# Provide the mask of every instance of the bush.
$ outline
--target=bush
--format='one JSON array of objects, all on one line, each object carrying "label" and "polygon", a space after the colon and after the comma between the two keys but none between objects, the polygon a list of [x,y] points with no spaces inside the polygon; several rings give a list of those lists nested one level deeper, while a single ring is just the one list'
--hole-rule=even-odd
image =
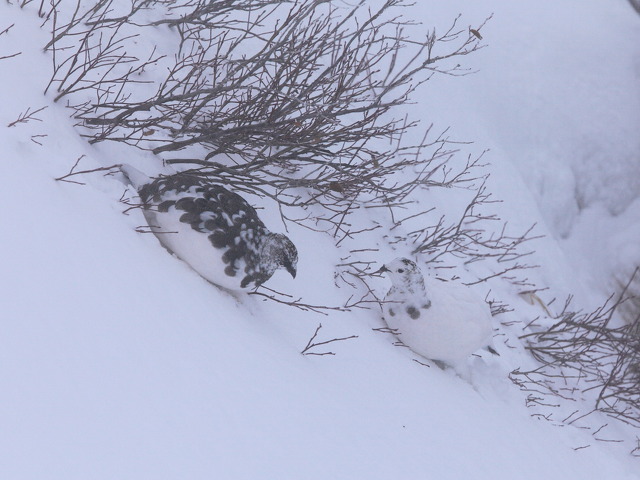
[{"label": "bush", "polygon": [[523,372],[518,370],[511,373],[511,379],[530,394],[530,403],[535,404],[549,404],[548,396],[572,400],[582,395],[591,400],[594,411],[601,411],[612,417],[640,428],[640,329],[640,314],[630,323],[616,321],[615,315],[630,298],[628,287],[638,274],[637,269],[621,294],[611,298],[599,308],[589,313],[570,311],[570,298],[551,327],[523,335],[521,339],[526,340],[528,349],[541,366],[533,370]]},{"label": "bush", "polygon": [[[73,9],[59,1],[47,7],[41,4],[38,13],[51,28],[51,39],[44,48],[52,54],[53,70],[47,89],[55,101],[66,100],[88,142],[116,142],[152,152],[163,162],[245,194],[269,198],[277,202],[284,224],[294,223],[330,235],[341,245],[382,226],[365,212],[385,212],[393,232],[386,237],[388,242],[410,244],[414,255],[423,255],[436,262],[455,257],[467,263],[488,259],[497,262],[492,274],[477,281],[498,276],[520,281],[507,273],[525,268],[519,248],[531,234],[509,235],[503,225],[497,233],[487,232],[487,223],[500,220],[484,210],[494,202],[486,190],[481,157],[458,159],[460,144],[450,140],[446,129],[438,134],[431,125],[418,134],[419,122],[401,112],[417,88],[435,75],[461,76],[471,73],[458,65],[459,58],[479,50],[483,25],[461,29],[456,18],[445,32],[428,31],[420,42],[405,32],[413,24],[400,16],[406,4],[399,0],[360,3],[356,7],[340,8],[326,0],[143,0],[126,6],[115,0],[78,0]],[[366,280],[372,271],[366,253],[372,251],[355,244],[337,268],[336,284],[364,287],[362,303],[376,299]],[[459,218],[450,219],[418,204],[422,192],[437,187],[471,193]],[[140,46],[133,44],[160,29],[174,42],[164,52],[152,47],[143,58]],[[422,220],[419,228],[400,229],[418,218]]]}]

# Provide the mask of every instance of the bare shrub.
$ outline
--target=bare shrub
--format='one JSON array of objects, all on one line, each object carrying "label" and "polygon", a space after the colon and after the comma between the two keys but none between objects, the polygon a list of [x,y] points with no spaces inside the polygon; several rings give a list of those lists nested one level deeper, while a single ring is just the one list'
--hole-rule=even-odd
[{"label": "bare shrub", "polygon": [[[622,318],[629,324],[637,323],[637,319],[640,315],[640,275],[635,274],[631,275],[631,281],[627,283],[629,277],[629,273],[633,270],[633,264],[613,277],[617,292],[626,292],[627,301],[620,305],[619,312]],[[635,333],[640,336],[640,328],[636,328]],[[636,266],[635,268],[636,272],[640,266]]]},{"label": "bare shrub", "polygon": [[[66,99],[85,137],[90,143],[113,141],[155,153],[162,162],[243,193],[275,200],[283,222],[330,234],[347,252],[336,272],[336,285],[360,289],[339,308],[366,306],[377,299],[369,285],[372,250],[349,242],[382,226],[367,214],[384,212],[392,223],[391,232],[382,236],[390,243],[410,243],[415,255],[425,255],[435,263],[456,258],[468,263],[486,259],[496,263],[492,273],[474,283],[500,276],[518,284],[531,286],[515,272],[530,267],[519,260],[528,254],[519,248],[531,238],[530,232],[511,234],[503,223],[494,234],[489,225],[500,220],[490,211],[493,201],[487,191],[481,156],[457,162],[461,143],[450,140],[447,128],[439,133],[430,125],[418,134],[419,120],[407,117],[403,108],[417,89],[434,75],[464,76],[470,72],[459,65],[460,58],[481,49],[482,25],[462,28],[457,17],[445,31],[428,30],[421,39],[406,33],[414,24],[401,16],[407,4],[400,0],[361,2],[354,7],[323,0],[135,0],[128,5],[112,0],[77,0],[74,7],[60,2],[41,4],[38,13],[51,29],[51,39],[44,48],[51,53],[53,68],[47,91],[54,92],[54,100]],[[431,218],[431,207],[419,212],[420,191],[439,188],[474,192],[460,218]],[[159,52],[153,49],[140,59],[129,46],[161,28],[173,41],[173,51]],[[414,218],[423,216],[429,221],[417,229],[405,230]],[[292,299],[273,291],[263,295],[290,304]],[[166,67],[162,77],[158,65]]]},{"label": "bare shrub", "polygon": [[[595,410],[632,425],[640,427],[640,338],[637,334],[640,323],[640,315],[633,322],[617,324],[613,316],[629,298],[626,287],[622,294],[611,298],[599,308],[589,313],[571,311],[569,298],[552,327],[523,335],[521,339],[526,340],[528,349],[541,366],[529,371],[517,370],[511,373],[511,379],[530,394],[529,400],[531,404],[548,405],[556,399],[573,400],[581,396],[591,401]],[[627,285],[638,275],[637,269]]]},{"label": "bare shrub", "polygon": [[[248,193],[270,197],[279,202],[283,220],[330,233],[339,239],[349,234],[348,217],[362,205],[391,207],[404,203],[417,187],[450,186],[456,179],[438,179],[440,169],[451,154],[447,140],[439,136],[414,143],[405,142],[403,138],[418,122],[391,116],[393,109],[407,102],[412,92],[434,73],[461,75],[467,73],[449,61],[479,49],[478,37],[454,25],[440,36],[431,31],[422,43],[404,38],[405,21],[395,11],[403,2],[388,0],[376,12],[364,11],[363,5],[344,12],[328,2],[310,0],[290,3],[270,1],[250,2],[163,2],[176,17],[154,21],[149,25],[169,25],[179,33],[178,56],[152,97],[136,99],[131,90],[96,87],[100,100],[76,105],[76,116],[88,130],[89,142],[117,141],[162,154],[164,163],[191,167],[190,172]],[[94,24],[106,29],[109,24],[101,16]],[[96,51],[96,56],[104,54],[108,60],[115,57],[104,49]],[[120,43],[111,29],[114,48]],[[140,64],[125,73],[127,80]],[[411,172],[408,178],[400,178],[401,172]]]},{"label": "bare shrub", "polygon": [[45,20],[45,24],[51,23],[51,40],[44,46],[44,50],[51,53],[52,65],[52,74],[44,92],[55,91],[54,102],[72,94],[80,92],[89,92],[100,98],[114,91],[120,91],[142,81],[136,77],[150,65],[155,64],[160,58],[153,50],[145,61],[127,52],[132,43],[141,33],[130,33],[129,23],[138,12],[152,2],[146,1],[134,1],[122,16],[112,17],[113,10],[123,3],[115,0],[97,0],[93,3],[77,0],[73,11],[65,11],[60,1],[51,3],[47,11],[41,2],[39,13]]}]

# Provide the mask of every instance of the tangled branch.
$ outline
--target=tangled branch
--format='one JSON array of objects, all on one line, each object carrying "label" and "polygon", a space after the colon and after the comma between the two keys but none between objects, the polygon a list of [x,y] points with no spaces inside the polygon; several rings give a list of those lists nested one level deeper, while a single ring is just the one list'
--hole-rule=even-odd
[{"label": "tangled branch", "polygon": [[[164,163],[240,193],[275,200],[286,229],[290,223],[333,236],[335,243],[350,252],[337,268],[336,283],[358,291],[337,309],[364,308],[379,301],[369,284],[371,260],[349,241],[383,227],[368,214],[377,208],[391,218],[393,234],[385,237],[391,243],[413,243],[414,254],[427,254],[434,263],[450,254],[467,262],[489,259],[497,263],[493,272],[478,283],[498,275],[526,285],[512,273],[530,267],[518,261],[529,253],[519,247],[532,238],[529,231],[519,235],[488,231],[486,225],[499,219],[480,210],[493,203],[479,171],[483,154],[458,166],[454,160],[462,144],[449,139],[447,128],[438,134],[431,125],[416,136],[419,121],[397,113],[421,85],[436,75],[462,76],[471,73],[459,65],[460,58],[480,50],[485,21],[474,28],[458,26],[459,16],[443,31],[429,30],[420,38],[406,34],[412,22],[403,17],[404,0],[385,0],[374,9],[362,1],[353,7],[322,0],[134,0],[127,4],[113,0],[77,0],[73,3],[54,2],[40,5],[38,12],[52,33],[44,48],[51,55],[53,71],[45,91],[54,93],[54,102],[65,98],[89,143],[111,141],[150,151]],[[461,217],[450,224],[444,218],[403,235],[401,227],[431,212],[431,208],[415,213],[421,191],[437,188],[476,192]],[[133,55],[141,47],[129,48],[151,30],[167,33],[166,51],[151,50],[146,58]],[[317,311],[323,308],[275,293],[255,292],[277,302]]]},{"label": "tangled branch", "polygon": [[[557,322],[547,329],[526,334],[519,338],[527,341],[527,348],[541,366],[525,373],[519,370],[512,372],[511,378],[524,389],[543,396],[550,395],[567,400],[575,399],[577,393],[592,397],[594,409],[629,424],[640,427],[640,337],[637,332],[640,325],[640,315],[631,323],[618,326],[613,320],[614,315],[628,299],[626,287],[618,298],[610,297],[602,306],[590,313],[573,312],[569,308],[571,297],[567,301],[562,311],[557,317]],[[637,268],[627,285],[639,274]]]}]

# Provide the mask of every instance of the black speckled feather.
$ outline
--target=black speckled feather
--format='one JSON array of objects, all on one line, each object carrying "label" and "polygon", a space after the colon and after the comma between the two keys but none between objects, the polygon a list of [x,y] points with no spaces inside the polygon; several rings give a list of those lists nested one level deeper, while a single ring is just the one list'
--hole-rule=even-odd
[{"label": "black speckled feather", "polygon": [[[295,277],[298,251],[285,235],[271,233],[260,219],[256,211],[239,195],[228,190],[220,185],[209,183],[200,177],[184,174],[177,174],[158,178],[137,186],[131,177],[144,175],[131,167],[123,165],[122,170],[137,189],[146,211],[179,215],[179,222],[206,236],[212,248],[210,252],[220,257],[225,266],[223,276],[236,277],[241,269],[238,285],[241,289],[247,288],[250,284],[259,285],[269,279],[277,268],[284,267]],[[206,278],[215,283],[217,279],[203,274]],[[198,265],[190,265],[197,271],[202,272]],[[156,235],[162,243],[166,245],[161,236]]]}]

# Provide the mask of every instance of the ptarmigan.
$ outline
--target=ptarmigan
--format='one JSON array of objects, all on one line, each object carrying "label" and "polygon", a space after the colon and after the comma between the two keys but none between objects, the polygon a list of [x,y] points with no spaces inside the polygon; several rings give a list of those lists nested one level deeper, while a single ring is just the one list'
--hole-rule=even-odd
[{"label": "ptarmigan", "polygon": [[418,266],[411,260],[404,258],[398,258],[381,268],[379,272],[388,272],[393,285],[383,301],[384,319],[387,325],[407,347],[426,358],[454,366],[460,363],[476,351],[484,347],[493,353],[498,354],[491,346],[492,335],[491,314],[487,304],[467,287],[437,280],[429,280],[426,286],[423,276]]},{"label": "ptarmigan", "polygon": [[285,235],[270,232],[259,218],[255,210],[240,196],[216,184],[209,183],[199,177],[181,173],[152,179],[130,165],[121,165],[121,170],[140,196],[144,215],[151,230],[163,246],[180,258],[211,283],[229,290],[242,290],[259,285],[268,280],[278,268],[285,268],[295,279],[298,256],[296,247]]}]

